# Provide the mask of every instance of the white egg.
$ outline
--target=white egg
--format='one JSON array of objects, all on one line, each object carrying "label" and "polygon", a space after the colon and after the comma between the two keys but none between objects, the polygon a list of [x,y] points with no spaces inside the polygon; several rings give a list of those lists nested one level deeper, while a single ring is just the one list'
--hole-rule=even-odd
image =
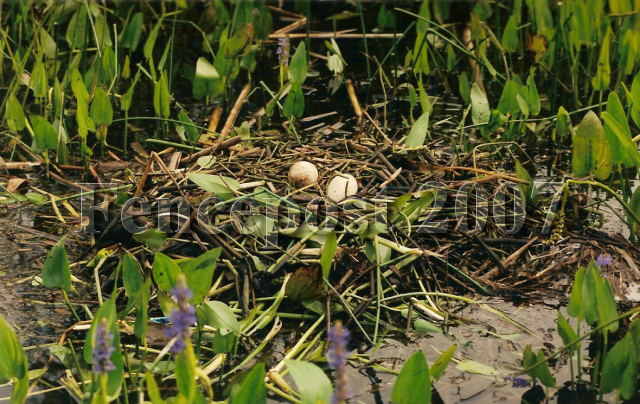
[{"label": "white egg", "polygon": [[334,202],[339,202],[349,196],[355,195],[358,190],[358,185],[356,179],[352,175],[348,174],[338,174],[330,180],[327,186],[327,197]]},{"label": "white egg", "polygon": [[299,187],[304,187],[312,184],[318,181],[318,171],[314,164],[306,161],[300,161],[293,164],[290,168],[288,175],[289,181],[292,186]]}]

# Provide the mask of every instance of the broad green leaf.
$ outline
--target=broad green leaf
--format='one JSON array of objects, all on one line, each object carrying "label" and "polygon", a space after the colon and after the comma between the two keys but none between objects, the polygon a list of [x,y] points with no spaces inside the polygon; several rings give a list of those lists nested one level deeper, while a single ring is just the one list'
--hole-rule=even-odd
[{"label": "broad green leaf", "polygon": [[592,173],[602,180],[608,178],[612,170],[612,159],[611,150],[603,127],[597,116],[593,111],[589,111],[580,124],[573,139],[572,164],[573,174],[578,177],[582,177]]},{"label": "broad green leaf", "polygon": [[564,107],[560,106],[558,112],[556,122],[556,133],[561,139],[568,135],[568,134],[572,133],[571,120],[569,115]]},{"label": "broad green leaf", "polygon": [[163,71],[159,80],[154,87],[154,108],[157,116],[167,119],[170,115],[170,104],[171,98],[169,92],[167,79],[164,71]]},{"label": "broad green leaf", "polygon": [[540,101],[537,89],[534,78],[533,71],[527,79],[527,86],[523,87],[522,89],[524,97],[527,101],[529,106],[529,110],[532,116],[536,116],[540,113],[541,107]]},{"label": "broad green leaf", "polygon": [[428,128],[430,113],[426,112],[417,120],[411,129],[408,136],[405,144],[407,148],[412,149],[422,147],[428,133]]},{"label": "broad green leaf", "polygon": [[516,159],[516,166],[515,170],[517,178],[524,180],[528,182],[528,184],[518,184],[524,196],[526,203],[536,202],[539,194],[537,189],[533,182],[532,178],[528,171],[523,167],[519,160]]},{"label": "broad green leaf", "polygon": [[471,89],[469,84],[469,80],[466,71],[463,71],[460,76],[459,79],[459,91],[462,99],[465,104],[471,104]]},{"label": "broad green leaf", "polygon": [[147,277],[144,282],[138,293],[139,298],[139,302],[136,315],[136,319],[134,325],[134,335],[138,338],[142,338],[146,336],[147,329],[148,315],[148,309],[151,290],[151,286],[152,282],[150,277]]},{"label": "broad green leaf", "polygon": [[78,133],[81,138],[86,138],[89,131],[94,132],[96,129],[95,124],[89,116],[89,112],[86,104],[83,100],[79,100],[77,104],[76,119],[78,126]]},{"label": "broad green leaf", "polygon": [[163,17],[161,17],[147,37],[147,40],[143,48],[144,55],[147,59],[151,59],[153,51],[159,30],[162,26],[163,21]]},{"label": "broad green leaf", "polygon": [[222,176],[196,173],[188,173],[186,177],[206,191],[214,193],[218,197],[224,200],[228,200],[234,197],[235,195],[233,191],[237,191],[240,186],[238,182],[231,178]]},{"label": "broad green leaf", "polygon": [[[632,141],[631,134],[624,111],[621,111],[624,118],[622,122],[616,117],[607,111],[603,111],[602,116],[605,122],[605,130],[608,141],[611,147],[612,160],[612,164],[623,164],[628,167],[640,166],[640,152],[638,152],[637,145]],[[608,104],[608,110],[611,104]],[[618,98],[612,93],[616,99]]]},{"label": "broad green leaf", "polygon": [[254,24],[255,28],[254,33],[254,38],[261,41],[265,41],[269,39],[269,35],[272,31],[273,23],[273,19],[271,13],[269,9],[265,7],[261,7],[258,15],[257,19]]},{"label": "broad green leaf", "polygon": [[586,322],[592,326],[598,322],[599,318],[599,313],[597,287],[597,283],[600,282],[600,275],[598,269],[591,262],[585,272],[582,288],[582,306]]},{"label": "broad green leaf", "polygon": [[109,98],[105,92],[99,85],[96,89],[94,97],[91,104],[90,115],[95,124],[102,124],[106,126],[111,125],[113,117],[113,109]]},{"label": "broad green leaf", "polygon": [[513,115],[519,111],[519,106],[517,100],[517,95],[519,91],[519,86],[515,81],[511,80],[506,83],[501,96],[497,110],[498,109],[502,114],[506,115],[508,114]]},{"label": "broad green leaf", "polygon": [[199,133],[198,128],[195,127],[192,120],[184,110],[181,110],[178,115],[179,120],[185,124],[183,126],[187,135],[187,140],[191,143],[195,143],[199,138]]},{"label": "broad green leaf", "polygon": [[633,80],[630,95],[631,93],[632,110],[630,114],[636,125],[636,126],[640,127],[640,71]]},{"label": "broad green leaf", "polygon": [[175,361],[175,373],[178,390],[182,399],[177,402],[192,403],[196,402],[195,398],[198,391],[198,385],[196,381],[196,359],[191,344],[188,342],[186,348],[180,352]]},{"label": "broad green leaf", "polygon": [[83,46],[87,32],[88,27],[87,22],[87,12],[85,7],[79,6],[69,22],[67,26],[66,34],[66,38],[70,48],[75,49],[80,48]]},{"label": "broad green leaf", "polygon": [[600,389],[605,394],[609,393],[619,388],[622,397],[627,400],[631,398],[635,392],[638,374],[637,364],[635,358],[635,346],[631,335],[627,334],[607,353],[602,370]]},{"label": "broad green leaf", "polygon": [[292,85],[292,87],[284,101],[283,106],[282,112],[285,117],[289,118],[294,117],[299,118],[303,116],[305,104],[304,101],[304,95],[303,95],[300,83],[296,81]]},{"label": "broad green leaf", "polygon": [[611,71],[610,62],[610,43],[611,29],[607,27],[607,32],[602,41],[602,44],[598,61],[597,70],[592,80],[592,83],[594,91],[604,91],[609,88]]},{"label": "broad green leaf", "polygon": [[519,40],[518,36],[517,27],[516,15],[512,15],[509,19],[505,28],[502,35],[502,39],[501,44],[504,49],[508,52],[516,52],[518,48]]},{"label": "broad green leaf", "polygon": [[533,353],[531,345],[527,345],[523,353],[523,366],[526,372],[526,374],[533,378],[537,378],[537,368],[531,368],[536,362],[536,355]]},{"label": "broad green leaf", "polygon": [[121,43],[123,47],[129,49],[130,52],[134,52],[138,45],[142,34],[143,26],[143,12],[138,12],[129,20],[122,35]]},{"label": "broad green leaf", "polygon": [[52,289],[61,287],[64,292],[69,293],[71,290],[71,277],[68,259],[64,245],[67,236],[63,236],[52,248],[47,256],[42,272],[42,277],[45,287]]},{"label": "broad green leaf", "polygon": [[431,404],[431,379],[429,369],[425,355],[421,350],[413,354],[406,362],[397,378],[393,388],[391,402],[394,404]]},{"label": "broad green leaf", "polygon": [[6,383],[13,379],[14,383],[11,395],[11,404],[21,404],[26,401],[29,385],[29,379],[28,362],[23,350],[22,346],[14,331],[2,316],[0,316],[0,344],[2,348],[0,355],[0,383]]},{"label": "broad green leaf", "polygon": [[89,100],[89,94],[83,80],[81,75],[77,68],[72,71],[71,80],[71,84],[73,92],[77,99],[78,104],[82,101],[86,104]]},{"label": "broad green leaf", "polygon": [[195,99],[199,100],[206,96],[214,97],[217,96],[217,89],[219,86],[220,75],[214,66],[209,63],[205,58],[200,57],[197,62],[192,92]]},{"label": "broad green leaf", "polygon": [[472,120],[475,125],[479,125],[488,123],[491,115],[491,110],[488,102],[484,94],[480,88],[477,83],[474,83],[471,90],[470,95],[472,106]]},{"label": "broad green leaf", "polygon": [[129,253],[125,253],[122,259],[122,277],[126,295],[131,299],[137,296],[144,281],[140,268],[136,260]]},{"label": "broad green leaf", "polygon": [[238,28],[228,42],[228,45],[226,49],[225,57],[229,59],[234,59],[245,56],[250,52],[254,31],[253,24],[244,24]]},{"label": "broad green leaf", "polygon": [[[544,362],[535,369],[536,375],[541,384],[547,387],[556,388],[556,383],[551,373],[547,362]],[[541,348],[536,357],[536,361],[538,362],[542,361],[546,359],[544,352]]]},{"label": "broad green leaf", "polygon": [[629,328],[628,333],[632,338],[634,343],[635,349],[635,353],[636,357],[635,362],[640,362],[640,321],[637,320],[633,322]]},{"label": "broad green leaf", "polygon": [[155,228],[151,228],[142,232],[134,234],[133,235],[134,240],[153,248],[158,248],[163,246],[167,237],[167,234]]},{"label": "broad green leaf", "polygon": [[497,370],[492,367],[476,361],[468,359],[462,361],[456,365],[456,369],[465,372],[489,376],[493,376],[500,375],[500,371]]},{"label": "broad green leaf", "polygon": [[134,92],[135,87],[140,77],[141,73],[139,69],[134,77],[134,78],[133,82],[125,94],[121,97],[121,101],[120,105],[122,111],[128,111],[132,103],[132,99]]},{"label": "broad green leaf", "polygon": [[289,80],[297,82],[302,85],[306,79],[307,75],[307,64],[305,44],[304,42],[300,42],[300,44],[296,50],[296,51],[291,59],[288,70]]},{"label": "broad green leaf", "polygon": [[584,273],[585,272],[583,267],[580,267],[577,271],[575,275],[574,281],[570,298],[567,308],[568,315],[575,318],[579,317],[583,314],[582,307],[582,292]]},{"label": "broad green leaf", "polygon": [[441,327],[437,326],[426,320],[419,318],[414,322],[414,326],[415,330],[424,333],[430,333],[439,334],[443,333]]},{"label": "broad green leaf", "polygon": [[[428,43],[427,36],[427,32],[418,32],[416,38],[413,51],[414,65],[414,72],[418,74],[423,73],[428,74],[430,70],[429,65]],[[426,22],[419,20],[418,24],[421,22],[426,23]]]},{"label": "broad green leaf", "polygon": [[153,265],[153,273],[156,283],[160,289],[167,293],[170,293],[177,281],[181,271],[177,264],[169,257],[161,253],[155,253]]},{"label": "broad green leaf", "polygon": [[189,262],[183,269],[187,284],[193,293],[193,296],[191,300],[194,305],[198,305],[202,303],[211,286],[216,262],[221,252],[221,248],[215,248],[189,261]]},{"label": "broad green leaf", "polygon": [[310,362],[298,360],[286,360],[285,363],[300,393],[302,404],[308,404],[327,403],[331,402],[332,393],[333,391],[331,382],[321,368]]},{"label": "broad green leaf", "polygon": [[[599,273],[596,281],[597,303],[598,304],[599,324],[603,325],[608,323],[615,319],[618,316],[616,304],[613,291],[611,286],[607,279],[602,278]],[[617,331],[619,325],[618,321],[615,321],[609,325],[604,329],[612,332]]]},{"label": "broad green leaf", "polygon": [[433,364],[430,369],[430,374],[434,379],[437,382],[444,373],[454,354],[458,346],[454,344],[443,353]]},{"label": "broad green leaf", "polygon": [[[231,389],[231,394],[229,398],[229,404],[266,404],[266,387],[264,379],[265,379],[266,373],[263,363],[259,362],[254,367],[247,375],[239,386],[233,386]],[[306,404],[304,400],[302,404]],[[316,404],[315,400],[313,404]]]},{"label": "broad green leaf", "polygon": [[58,145],[58,136],[56,131],[50,123],[41,117],[33,114],[30,118],[32,127],[35,135],[35,139],[36,143],[38,149],[43,150],[56,150]]},{"label": "broad green leaf", "polygon": [[[577,338],[576,332],[573,329],[569,323],[562,315],[560,311],[558,311],[558,333],[562,339],[565,346],[567,346],[571,343],[575,341]],[[570,353],[574,352],[580,348],[580,344],[576,344],[571,347],[568,351]]]},{"label": "broad green leaf", "polygon": [[207,322],[207,325],[217,329],[224,329],[232,331],[234,335],[239,336],[241,331],[240,329],[240,325],[231,309],[225,303],[218,301],[206,301],[201,307]]},{"label": "broad green leaf", "polygon": [[323,249],[320,260],[320,264],[322,268],[323,278],[328,279],[337,248],[337,237],[335,231],[331,231],[328,236]]},{"label": "broad green leaf", "polygon": [[10,94],[7,99],[6,107],[5,112],[5,116],[10,132],[15,133],[19,131],[24,129],[26,124],[25,117],[22,106],[17,98],[12,94]]}]

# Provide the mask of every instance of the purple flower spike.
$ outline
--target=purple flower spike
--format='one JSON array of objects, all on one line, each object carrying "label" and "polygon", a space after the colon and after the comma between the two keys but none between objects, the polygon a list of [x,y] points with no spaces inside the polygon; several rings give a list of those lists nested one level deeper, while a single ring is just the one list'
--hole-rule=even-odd
[{"label": "purple flower spike", "polygon": [[278,40],[279,47],[276,51],[277,56],[278,55],[280,63],[285,66],[288,66],[289,62],[289,41],[287,37],[283,37]]},{"label": "purple flower spike", "polygon": [[523,378],[517,377],[514,378],[508,377],[503,380],[511,382],[513,387],[516,388],[526,388],[530,386],[530,382]]},{"label": "purple flower spike", "polygon": [[605,266],[609,266],[613,265],[613,260],[610,254],[601,254],[597,257],[596,264],[597,265],[601,267],[601,268]]},{"label": "purple flower spike", "polygon": [[109,373],[107,372],[117,369],[111,360],[111,356],[115,350],[113,346],[113,336],[109,331],[109,326],[106,319],[103,318],[101,322],[97,326],[95,332],[95,341],[92,353],[95,373]]},{"label": "purple flower spike", "polygon": [[192,291],[187,287],[184,275],[180,275],[176,284],[171,292],[177,303],[177,307],[173,309],[168,317],[171,322],[172,326],[165,329],[165,337],[176,340],[170,350],[173,354],[178,354],[184,350],[190,338],[191,334],[190,328],[197,320],[195,308],[187,303],[192,297]]},{"label": "purple flower spike", "polygon": [[344,403],[351,396],[349,391],[346,370],[346,365],[349,354],[347,350],[347,346],[350,334],[348,330],[343,328],[342,323],[338,321],[330,328],[329,333],[330,346],[327,355],[329,366],[336,371],[336,384],[333,399],[334,404]]}]

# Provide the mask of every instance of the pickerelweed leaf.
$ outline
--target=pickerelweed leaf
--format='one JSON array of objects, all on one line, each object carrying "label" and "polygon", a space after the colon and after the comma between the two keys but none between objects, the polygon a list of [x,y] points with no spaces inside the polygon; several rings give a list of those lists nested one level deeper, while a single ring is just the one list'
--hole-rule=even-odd
[{"label": "pickerelweed leaf", "polygon": [[417,351],[406,361],[397,378],[393,388],[391,400],[393,404],[431,404],[431,379],[429,369],[425,355],[422,351]]},{"label": "pickerelweed leaf", "polygon": [[605,121],[605,130],[607,134],[608,141],[611,146],[612,154],[612,164],[623,164],[628,167],[640,166],[640,152],[638,152],[637,146],[632,140],[626,117],[623,111],[624,121],[627,125],[626,129],[617,118],[605,110],[601,115]]},{"label": "pickerelweed leaf", "polygon": [[197,62],[195,76],[194,78],[192,92],[195,99],[199,100],[206,96],[215,97],[217,94],[217,89],[219,85],[220,76],[216,68],[212,65],[204,58],[200,57]]},{"label": "pickerelweed leaf", "polygon": [[133,239],[150,247],[155,248],[159,248],[163,246],[165,242],[167,237],[166,233],[155,228],[151,228],[142,232],[133,234]]},{"label": "pickerelweed leaf", "polygon": [[597,282],[601,282],[599,272],[595,265],[591,262],[586,270],[583,281],[582,290],[582,306],[586,322],[590,325],[593,325],[597,323],[599,319],[599,308],[598,303]]},{"label": "pickerelweed leaf", "polygon": [[320,260],[320,264],[322,268],[323,279],[328,279],[337,248],[337,237],[335,231],[329,232],[329,234],[323,248]]},{"label": "pickerelweed leaf", "polygon": [[211,287],[214,272],[217,260],[221,252],[221,248],[219,247],[210,250],[195,258],[190,260],[188,264],[184,267],[182,271],[185,275],[187,284],[193,293],[191,301],[196,306],[202,303]]},{"label": "pickerelweed leaf", "polygon": [[573,174],[578,177],[582,177],[592,173],[602,180],[608,178],[612,170],[612,156],[610,147],[603,127],[597,116],[593,111],[589,111],[583,119],[577,130],[573,140],[572,163]]},{"label": "pickerelweed leaf", "polygon": [[58,145],[58,136],[56,131],[51,124],[43,118],[39,116],[35,115],[31,115],[30,118],[33,130],[35,135],[35,139],[38,149],[43,150],[56,150]]},{"label": "pickerelweed leaf", "polygon": [[203,313],[207,321],[207,325],[217,329],[226,329],[232,331],[235,336],[239,336],[241,331],[240,328],[240,324],[237,320],[235,315],[229,306],[222,302],[211,300],[202,305]]},{"label": "pickerelweed leaf", "polygon": [[10,131],[13,133],[24,129],[26,124],[24,112],[22,106],[18,100],[13,94],[9,94],[7,98],[5,117]]},{"label": "pickerelweed leaf", "polygon": [[179,267],[172,259],[165,255],[159,252],[154,255],[153,269],[153,273],[156,283],[160,289],[167,293],[170,293],[176,283],[181,272]]},{"label": "pickerelweed leaf", "polygon": [[585,271],[583,267],[580,267],[576,272],[569,302],[567,308],[567,312],[570,316],[575,318],[579,317],[583,315],[582,302],[582,293],[584,273]]},{"label": "pickerelweed leaf", "polygon": [[231,178],[222,176],[196,173],[188,173],[186,178],[188,178],[207,192],[211,192],[223,200],[229,200],[235,196],[234,191],[238,190],[240,186],[238,182]]},{"label": "pickerelweed leaf", "polygon": [[239,386],[232,387],[229,399],[229,404],[266,404],[266,386],[264,381],[266,374],[265,368],[262,363],[258,363],[247,375],[242,381]]},{"label": "pickerelweed leaf", "polygon": [[424,145],[424,142],[428,133],[428,128],[430,113],[426,112],[417,120],[411,129],[405,143],[406,147],[410,149],[421,147]]},{"label": "pickerelweed leaf", "polygon": [[2,316],[0,316],[0,343],[3,348],[0,354],[0,383],[7,383],[12,379],[14,382],[11,395],[11,404],[22,404],[26,401],[29,385],[29,380],[28,361],[21,344],[14,331]]},{"label": "pickerelweed leaf", "polygon": [[129,20],[122,35],[121,43],[123,47],[129,49],[130,52],[134,52],[138,46],[141,36],[143,28],[143,12],[138,12]]},{"label": "pickerelweed leaf", "polygon": [[68,259],[64,245],[67,236],[63,236],[51,249],[46,259],[42,272],[42,277],[45,287],[52,289],[56,288],[60,288],[68,294],[71,290],[71,277]]},{"label": "pickerelweed leaf", "polygon": [[476,82],[474,83],[471,90],[470,95],[472,106],[472,120],[475,125],[479,125],[488,123],[491,115],[491,110],[488,102],[485,95]]},{"label": "pickerelweed leaf", "polygon": [[187,140],[192,143],[195,143],[199,138],[199,133],[198,128],[195,127],[193,122],[184,110],[181,110],[178,115],[179,120],[185,124],[183,126],[187,135]]},{"label": "pickerelweed leaf", "polygon": [[637,362],[635,359],[635,346],[631,334],[626,334],[607,354],[603,366],[600,387],[601,391],[606,394],[618,389],[625,400],[628,400],[634,395],[637,382],[638,374]]},{"label": "pickerelweed leaf", "polygon": [[515,81],[511,80],[506,83],[504,88],[497,108],[502,114],[506,115],[508,114],[513,115],[519,111],[519,106],[517,100],[517,95],[519,91],[519,86]]},{"label": "pickerelweed leaf", "polygon": [[[562,339],[565,346],[577,340],[577,335],[569,323],[562,315],[560,311],[558,311],[558,333]],[[574,352],[580,348],[580,344],[576,344],[569,348],[568,352],[570,353]]]},{"label": "pickerelweed leaf", "polygon": [[302,85],[306,79],[307,75],[307,64],[305,43],[300,41],[300,44],[296,50],[290,62],[288,71],[289,79]]},{"label": "pickerelweed leaf", "polygon": [[310,362],[299,360],[286,360],[285,363],[300,393],[302,404],[308,404],[327,403],[331,402],[331,398],[333,390],[331,382],[323,370],[316,365]]},{"label": "pickerelweed leaf", "polygon": [[97,87],[91,104],[90,115],[95,124],[102,124],[106,126],[111,125],[113,117],[113,109],[109,98],[105,92],[101,87]]},{"label": "pickerelweed leaf", "polygon": [[229,59],[234,59],[245,56],[249,53],[254,31],[253,24],[244,24],[238,28],[229,40],[225,55],[224,56]]},{"label": "pickerelweed leaf", "polygon": [[437,382],[444,373],[454,354],[458,346],[454,344],[445,351],[433,364],[430,369],[430,374],[433,378]]}]

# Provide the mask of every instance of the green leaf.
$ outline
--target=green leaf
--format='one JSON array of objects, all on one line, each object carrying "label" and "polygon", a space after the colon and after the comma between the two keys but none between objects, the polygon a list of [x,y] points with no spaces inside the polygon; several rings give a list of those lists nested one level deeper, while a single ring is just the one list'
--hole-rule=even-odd
[{"label": "green leaf", "polygon": [[611,30],[608,26],[607,32],[603,39],[600,54],[598,61],[597,70],[592,80],[592,83],[594,91],[604,91],[609,88],[611,71],[610,62],[610,42]]},{"label": "green leaf", "polygon": [[64,245],[67,236],[63,236],[53,247],[50,251],[46,259],[42,272],[42,277],[45,287],[52,289],[61,287],[63,291],[69,293],[71,290],[71,277],[68,259]]},{"label": "green leaf", "polygon": [[133,83],[131,85],[128,90],[121,98],[120,106],[122,111],[128,111],[132,103],[132,99],[135,87],[139,79],[141,74],[140,69],[139,69],[134,77]]},{"label": "green leaf", "polygon": [[635,355],[636,348],[631,335],[627,334],[607,353],[602,370],[600,389],[605,395],[619,388],[621,395],[625,400],[629,400],[634,394],[638,376],[638,370]]},{"label": "green leaf", "polygon": [[397,378],[393,388],[391,402],[394,404],[431,404],[431,381],[428,364],[425,355],[421,350],[413,354],[406,362]]},{"label": "green leaf", "polygon": [[529,110],[532,116],[536,116],[540,113],[541,107],[538,93],[534,78],[533,71],[527,79],[527,86],[522,87],[521,91],[529,106]]},{"label": "green leaf", "polygon": [[573,132],[572,131],[571,122],[570,117],[566,110],[561,106],[558,111],[556,122],[556,133],[561,139]]},{"label": "green leaf", "polygon": [[91,104],[90,115],[95,124],[108,126],[112,123],[113,115],[113,109],[109,98],[105,92],[102,87],[98,86],[95,92],[94,97]]},{"label": "green leaf", "polygon": [[430,113],[426,112],[417,120],[411,129],[405,143],[406,147],[410,149],[414,149],[423,146],[425,140],[428,133],[428,128]]},{"label": "green leaf", "polygon": [[146,390],[150,400],[151,400],[152,404],[164,404],[166,403],[161,397],[160,391],[154,377],[153,373],[147,372],[144,377],[145,383],[147,389]]},{"label": "green leaf", "polygon": [[537,378],[537,368],[531,368],[536,362],[536,357],[533,353],[531,345],[527,345],[523,353],[523,366],[526,371],[526,374],[533,378]]},{"label": "green leaf", "polygon": [[219,86],[220,76],[216,68],[212,65],[204,58],[200,57],[197,62],[196,67],[196,71],[194,79],[192,92],[195,99],[200,100],[206,96],[215,97],[218,95],[217,91]]},{"label": "green leaf", "polygon": [[[562,339],[565,346],[567,346],[571,343],[577,340],[577,335],[569,323],[562,315],[560,311],[558,311],[558,333]],[[576,344],[569,348],[568,352],[570,353],[574,352],[580,348],[580,344]]]},{"label": "green leaf", "polygon": [[519,91],[519,86],[515,81],[511,80],[506,83],[501,96],[497,110],[498,109],[501,113],[506,115],[508,114],[513,115],[519,111],[519,106],[517,100],[517,95]]},{"label": "green leaf", "polygon": [[224,329],[232,331],[234,335],[239,336],[241,331],[239,322],[238,322],[234,313],[225,303],[218,301],[207,301],[204,305],[200,306],[202,309],[202,313],[205,317],[208,325],[217,329]]},{"label": "green leaf", "polygon": [[640,166],[640,153],[637,149],[637,145],[632,140],[631,135],[626,118],[623,111],[624,122],[627,128],[615,117],[608,112],[605,111],[601,113],[605,123],[605,130],[609,144],[611,144],[612,164],[623,164],[628,167]]},{"label": "green leaf", "polygon": [[528,184],[518,184],[524,196],[526,203],[536,202],[539,195],[537,189],[534,184],[531,176],[527,170],[523,167],[519,160],[516,159],[516,166],[515,170],[517,178],[524,180],[528,182]]},{"label": "green leaf", "polygon": [[471,90],[470,95],[472,106],[472,120],[475,125],[479,125],[488,123],[490,118],[491,112],[488,102],[484,94],[480,88],[477,83],[474,83]]},{"label": "green leaf", "polygon": [[414,326],[415,330],[424,333],[429,333],[442,334],[443,332],[441,328],[442,327],[437,326],[426,320],[419,318],[414,322]]},{"label": "green leaf", "polygon": [[83,80],[81,75],[77,68],[72,71],[71,80],[71,84],[73,92],[76,97],[78,104],[82,102],[86,104],[89,100],[89,94]]},{"label": "green leaf", "polygon": [[29,385],[29,379],[28,362],[21,345],[14,331],[2,316],[0,316],[0,344],[3,348],[0,354],[0,383],[4,384],[13,379],[14,383],[11,395],[11,404],[21,404],[26,401]]},{"label": "green leaf", "polygon": [[160,80],[155,84],[154,89],[154,108],[157,116],[167,119],[170,115],[170,104],[171,98],[169,92],[167,79],[164,70],[161,74]]},{"label": "green leaf", "polygon": [[640,127],[640,71],[635,77],[632,83],[631,92],[632,110],[630,114],[636,125],[636,126]]},{"label": "green leaf", "polygon": [[266,386],[264,381],[266,374],[264,364],[258,363],[247,375],[239,386],[233,386],[231,390],[231,394],[229,398],[229,404],[266,404]]},{"label": "green leaf", "polygon": [[437,382],[444,373],[454,354],[458,346],[454,344],[443,353],[433,364],[430,369],[430,374],[434,379]]},{"label": "green leaf", "polygon": [[193,296],[191,300],[194,305],[198,305],[203,302],[211,286],[216,262],[221,252],[221,248],[215,248],[189,261],[189,262],[183,269],[187,284],[193,293]]},{"label": "green leaf", "polygon": [[337,248],[337,237],[335,231],[331,231],[328,235],[323,248],[320,260],[320,264],[322,268],[323,278],[328,279],[330,272],[331,266],[333,262]]},{"label": "green leaf", "polygon": [[144,281],[140,268],[137,262],[130,253],[125,253],[122,259],[123,281],[126,294],[130,300],[137,296]]},{"label": "green leaf", "polygon": [[234,59],[245,56],[250,52],[254,31],[253,24],[244,24],[238,28],[229,40],[225,55],[225,58],[230,59]]},{"label": "green leaf", "polygon": [[283,104],[283,108],[282,112],[284,116],[288,118],[294,117],[301,118],[304,112],[304,98],[301,87],[299,82],[294,82],[291,89],[287,95]]},{"label": "green leaf", "polygon": [[598,270],[594,264],[590,263],[585,273],[582,288],[582,306],[586,322],[591,326],[597,323],[598,319],[599,319],[597,287],[597,282],[600,282],[600,275]]},{"label": "green leaf", "polygon": [[184,123],[185,123],[184,128],[187,135],[187,140],[192,143],[195,143],[199,138],[199,133],[198,128],[195,127],[193,122],[184,110],[181,110],[178,115],[179,120]]},{"label": "green leaf", "polygon": [[301,400],[302,404],[308,404],[327,403],[331,402],[332,390],[331,382],[321,368],[310,362],[298,360],[286,360],[285,363],[301,395]]},{"label": "green leaf", "polygon": [[163,246],[167,237],[167,234],[155,228],[151,228],[139,233],[133,234],[133,239],[150,247],[154,248],[158,248]]},{"label": "green leaf", "polygon": [[19,131],[24,129],[26,124],[25,117],[22,106],[17,98],[12,94],[10,94],[7,99],[5,116],[10,132],[15,133]]},{"label": "green leaf", "polygon": [[584,273],[585,272],[583,267],[580,267],[575,275],[574,281],[570,298],[567,308],[567,312],[570,316],[575,318],[579,317],[583,315],[582,306],[582,293]]},{"label": "green leaf", "polygon": [[471,104],[471,89],[469,84],[469,80],[466,71],[463,71],[460,76],[459,79],[459,91],[462,99],[465,104]]},{"label": "green leaf", "polygon": [[288,72],[289,80],[297,82],[302,85],[306,79],[307,75],[307,64],[305,44],[304,42],[300,42],[300,44],[296,50],[290,62]]},{"label": "green leaf", "polygon": [[[535,369],[536,375],[541,384],[547,387],[556,388],[556,383],[551,373],[547,362],[544,362]],[[540,349],[537,354],[536,361],[539,362],[545,360],[546,358],[542,349]]]},{"label": "green leaf", "polygon": [[[606,324],[618,317],[617,308],[612,288],[608,280],[603,278],[598,273],[598,278],[596,284],[597,299],[598,303],[599,324]],[[612,332],[617,331],[619,324],[618,320],[606,326],[605,330]]]},{"label": "green leaf", "polygon": [[33,114],[30,118],[32,126],[35,136],[36,145],[38,149],[43,150],[56,150],[58,145],[58,138],[57,133],[51,124],[47,121],[41,117]]},{"label": "green leaf", "polygon": [[508,52],[516,52],[518,48],[519,40],[517,30],[517,26],[516,15],[512,15],[509,19],[505,28],[502,35],[502,39],[501,44],[504,49]]},{"label": "green leaf", "polygon": [[161,253],[155,253],[154,257],[153,270],[154,279],[159,288],[167,293],[170,293],[174,285],[177,283],[178,277],[181,273],[179,266],[169,257]]},{"label": "green leaf", "polygon": [[605,132],[597,116],[593,111],[589,111],[580,124],[573,139],[572,166],[573,174],[578,177],[582,177],[587,175],[592,172],[601,180],[607,179],[612,170],[612,159],[611,150],[608,143]]},{"label": "green leaf", "polygon": [[214,193],[218,197],[224,200],[228,200],[234,197],[235,195],[233,191],[237,191],[240,186],[238,182],[231,178],[222,176],[196,173],[188,173],[186,177],[206,191]]},{"label": "green leaf", "polygon": [[122,35],[121,43],[123,47],[129,49],[130,52],[134,52],[138,45],[142,34],[143,26],[143,12],[138,12],[129,20]]},{"label": "green leaf", "polygon": [[161,17],[156,24],[148,36],[145,44],[143,50],[144,55],[147,59],[151,59],[153,51],[159,30],[161,28],[163,21],[163,17]]},{"label": "green leaf", "polygon": [[86,30],[88,29],[87,20],[87,13],[85,7],[80,6],[74,14],[69,22],[67,26],[68,28],[66,31],[66,38],[70,48],[74,49],[81,48],[83,45],[85,40]]}]

